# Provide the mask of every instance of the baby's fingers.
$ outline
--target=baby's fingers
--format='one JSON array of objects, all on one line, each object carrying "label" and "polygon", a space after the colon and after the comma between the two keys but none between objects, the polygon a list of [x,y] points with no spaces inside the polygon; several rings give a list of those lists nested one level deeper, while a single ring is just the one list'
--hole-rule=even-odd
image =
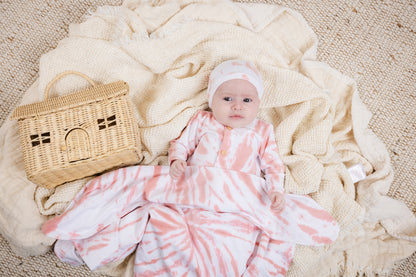
[{"label": "baby's fingers", "polygon": [[284,209],[284,202],[276,202],[272,204],[272,209],[276,211],[280,211]]},{"label": "baby's fingers", "polygon": [[183,170],[182,171],[182,172],[186,170],[187,164],[185,161],[181,161],[181,163],[179,165],[179,169]]}]

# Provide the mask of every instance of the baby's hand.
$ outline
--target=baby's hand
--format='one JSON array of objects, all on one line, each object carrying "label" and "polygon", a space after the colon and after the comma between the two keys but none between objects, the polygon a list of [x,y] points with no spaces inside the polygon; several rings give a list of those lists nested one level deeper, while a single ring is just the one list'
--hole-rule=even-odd
[{"label": "baby's hand", "polygon": [[285,205],[285,201],[284,194],[280,192],[271,192],[269,195],[270,199],[272,202],[271,208],[275,211],[280,212],[284,209]]},{"label": "baby's hand", "polygon": [[169,170],[170,175],[173,179],[177,179],[183,174],[186,169],[187,165],[186,161],[178,159],[178,160],[173,161],[170,167],[170,172]]}]

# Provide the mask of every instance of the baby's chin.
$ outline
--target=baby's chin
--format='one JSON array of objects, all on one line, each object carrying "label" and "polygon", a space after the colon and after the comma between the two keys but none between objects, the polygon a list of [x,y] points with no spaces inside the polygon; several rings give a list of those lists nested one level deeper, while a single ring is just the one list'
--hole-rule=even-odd
[{"label": "baby's chin", "polygon": [[242,128],[246,127],[251,124],[254,120],[240,119],[233,119],[235,120],[219,121],[222,125],[223,125],[227,127],[234,128]]}]

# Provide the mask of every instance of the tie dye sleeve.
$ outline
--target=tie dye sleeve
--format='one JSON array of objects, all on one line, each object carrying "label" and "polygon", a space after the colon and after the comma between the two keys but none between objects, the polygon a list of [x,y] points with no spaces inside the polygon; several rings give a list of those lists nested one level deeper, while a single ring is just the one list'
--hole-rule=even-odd
[{"label": "tie dye sleeve", "polygon": [[169,157],[169,165],[175,160],[180,159],[186,161],[190,155],[192,155],[197,145],[198,141],[198,133],[200,129],[203,122],[203,118],[204,116],[202,112],[197,112],[191,119],[188,124],[179,137],[171,142],[170,147],[168,151]]},{"label": "tie dye sleeve", "polygon": [[263,140],[261,151],[261,170],[263,171],[266,182],[266,185],[269,192],[275,191],[282,192],[284,191],[284,165],[278,153],[278,148],[276,143],[273,128],[271,124],[264,135]]}]

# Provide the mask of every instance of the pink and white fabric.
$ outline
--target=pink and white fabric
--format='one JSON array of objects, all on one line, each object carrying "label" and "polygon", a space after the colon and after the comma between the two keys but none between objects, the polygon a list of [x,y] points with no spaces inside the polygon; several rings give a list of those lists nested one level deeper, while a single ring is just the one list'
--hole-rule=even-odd
[{"label": "pink and white fabric", "polygon": [[238,79],[243,79],[249,81],[257,90],[258,95],[260,100],[262,96],[264,91],[262,79],[260,74],[254,64],[250,62],[241,60],[228,60],[218,65],[211,73],[209,78],[208,89],[208,101],[209,107],[211,107],[212,99],[214,94],[219,86],[223,83],[229,80]]},{"label": "pink and white fabric", "polygon": [[[326,245],[337,239],[339,228],[335,220],[309,196],[286,194],[286,207],[281,213],[272,211],[268,191],[282,190],[283,174],[283,164],[278,156],[271,125],[256,119],[248,128],[229,129],[215,121],[210,113],[201,111],[195,115],[179,139],[173,141],[170,150],[170,160],[189,156],[187,169],[179,180],[170,179],[169,166],[132,166],[110,172],[92,180],[77,195],[64,213],[46,222],[42,229],[45,234],[58,240],[55,246],[55,252],[62,260],[75,265],[85,263],[92,269],[124,258],[134,252],[135,258],[134,268],[135,276],[285,276],[292,259],[295,244],[312,245]],[[260,177],[259,171],[264,171],[266,178]]]},{"label": "pink and white fabric", "polygon": [[171,146],[169,150],[169,162],[178,159],[187,160],[188,165],[215,167],[237,171],[259,176],[263,172],[266,180],[267,192],[276,191],[283,191],[284,173],[284,165],[279,155],[272,125],[260,120],[256,119],[250,124],[244,128],[233,128],[227,127],[215,120],[211,112],[203,111],[199,111],[190,121],[185,129],[179,138],[171,142]]}]

